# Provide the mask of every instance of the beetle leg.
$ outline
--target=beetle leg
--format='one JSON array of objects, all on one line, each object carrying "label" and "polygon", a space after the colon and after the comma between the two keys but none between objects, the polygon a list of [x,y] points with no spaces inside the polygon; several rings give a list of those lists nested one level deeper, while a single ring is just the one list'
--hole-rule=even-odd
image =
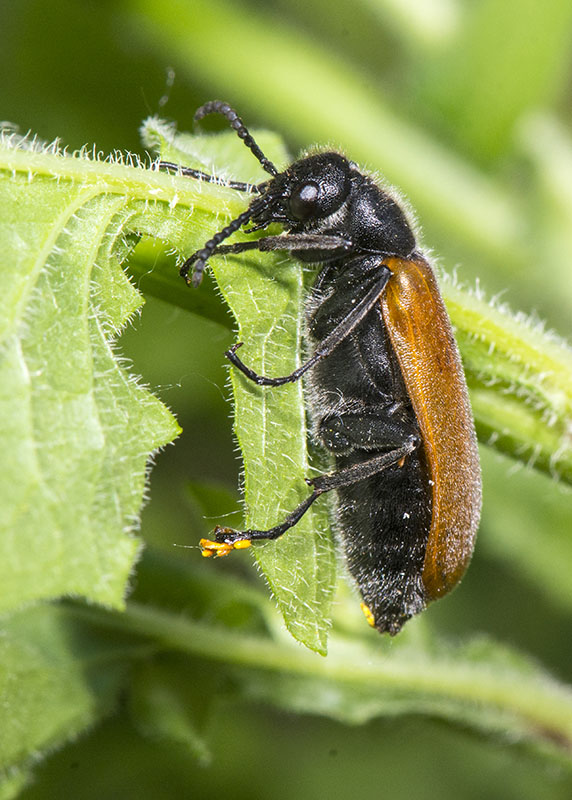
[{"label": "beetle leg", "polygon": [[375,410],[365,409],[358,412],[338,414],[326,417],[320,422],[317,435],[323,446],[337,455],[346,455],[356,450],[372,451],[398,447],[412,435],[412,430],[416,430],[414,420],[396,413],[396,404],[392,402],[388,405]]},{"label": "beetle leg", "polygon": [[[262,237],[256,240],[245,242],[239,242],[228,245],[219,245],[212,251],[211,255],[230,254],[239,253],[249,250],[257,250],[261,252],[268,252],[282,250],[295,253],[300,252],[315,251],[320,255],[328,253],[332,259],[345,254],[353,246],[349,239],[335,235],[315,234],[285,234],[281,235]],[[192,255],[187,261],[192,263],[196,254]],[[255,227],[245,232],[249,232],[259,229]],[[327,260],[321,257],[316,260],[323,261]]]},{"label": "beetle leg", "polygon": [[238,531],[228,527],[216,526],[214,530],[214,540],[201,539],[199,543],[204,556],[224,556],[233,549],[241,549],[247,547],[254,540],[265,540],[278,538],[298,522],[313,503],[325,490],[314,489],[314,491],[287,516],[282,523],[268,530],[254,530]]},{"label": "beetle leg", "polygon": [[[289,233],[280,235],[263,237],[257,240],[258,248],[261,252],[268,252],[278,250],[284,250],[294,253],[308,251],[316,251],[316,261],[322,261],[345,255],[352,249],[352,243],[349,238],[334,234]],[[327,255],[327,259],[322,256]]]},{"label": "beetle leg", "polygon": [[199,543],[205,557],[227,555],[233,549],[242,549],[248,547],[252,541],[277,539],[298,522],[314,502],[323,494],[332,490],[357,483],[375,475],[387,468],[402,461],[418,447],[419,437],[412,435],[402,445],[390,451],[377,455],[365,462],[328,474],[323,474],[307,481],[314,491],[303,501],[278,525],[266,530],[251,529],[240,531],[226,527],[216,526],[214,532],[214,540],[201,539]]},{"label": "beetle leg", "polygon": [[259,375],[244,364],[236,354],[237,349],[243,345],[239,342],[229,350],[225,352],[225,356],[248,378],[257,384],[263,386],[277,386],[296,381],[315,364],[320,360],[330,355],[341,342],[349,335],[371,310],[378,301],[390,277],[391,273],[387,267],[382,266],[382,274],[362,300],[353,307],[350,311],[321,343],[312,356],[308,360],[289,375],[275,378],[268,377]]},{"label": "beetle leg", "polygon": [[[240,242],[229,245],[222,245],[218,243],[249,221],[252,216],[257,213],[256,206],[252,206],[217,234],[200,250],[195,252],[184,262],[179,271],[186,281],[189,272],[193,266],[192,284],[196,287],[200,284],[207,261],[214,255],[221,254],[241,253],[247,250],[257,250],[261,252],[284,250],[295,253],[306,253],[307,259],[320,262],[346,255],[352,249],[352,242],[347,238],[326,234],[290,234],[264,237],[250,242]],[[264,222],[255,226],[251,230],[256,230],[267,226],[268,222]],[[263,200],[258,199],[254,201],[259,207],[263,204]]]},{"label": "beetle leg", "polygon": [[[252,241],[238,242],[228,245],[219,245],[214,248],[209,256],[241,253],[250,250],[257,250],[261,252],[267,252],[279,250],[285,250],[290,252],[315,250],[321,253],[325,251],[334,251],[331,258],[336,258],[351,248],[350,240],[338,236],[328,235],[290,234],[264,237]],[[191,267],[198,258],[198,250],[182,265],[181,272],[189,273]]]}]

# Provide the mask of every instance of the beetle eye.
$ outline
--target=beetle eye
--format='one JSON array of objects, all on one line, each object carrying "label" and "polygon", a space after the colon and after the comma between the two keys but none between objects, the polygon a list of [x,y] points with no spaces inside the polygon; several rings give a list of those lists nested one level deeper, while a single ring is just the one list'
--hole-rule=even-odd
[{"label": "beetle eye", "polygon": [[301,221],[307,220],[316,213],[318,206],[319,187],[315,182],[309,181],[300,184],[293,189],[289,200],[290,210],[294,218]]}]

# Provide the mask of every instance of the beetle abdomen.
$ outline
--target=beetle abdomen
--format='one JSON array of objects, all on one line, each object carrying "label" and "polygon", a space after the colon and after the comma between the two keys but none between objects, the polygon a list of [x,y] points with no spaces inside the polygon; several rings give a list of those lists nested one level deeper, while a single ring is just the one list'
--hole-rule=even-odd
[{"label": "beetle abdomen", "polygon": [[[422,447],[406,458],[403,464],[391,466],[382,473],[359,483],[338,490],[339,505],[338,522],[342,533],[341,540],[348,568],[359,588],[365,603],[372,615],[376,628],[381,632],[397,633],[406,621],[424,608],[428,598],[422,578],[422,572],[432,515],[431,498]],[[337,458],[337,467],[346,466],[348,460]],[[359,457],[370,458],[372,454],[361,451]]]},{"label": "beetle abdomen", "polygon": [[[338,489],[337,527],[348,568],[356,582],[377,629],[395,634],[409,618],[423,609],[428,599],[422,575],[432,517],[432,492],[422,436],[379,303],[337,349],[308,376],[309,397],[316,435],[323,445],[336,456],[336,468],[340,470],[366,463],[379,454],[392,450],[409,437],[419,440],[416,449],[403,460],[366,479]],[[313,338],[312,347],[319,347],[319,340],[325,338],[338,321],[359,298],[384,267],[378,256],[357,261],[341,275],[335,263],[326,267],[316,282],[322,302],[310,302],[309,335]],[[347,292],[328,293],[329,281],[347,286]]]}]

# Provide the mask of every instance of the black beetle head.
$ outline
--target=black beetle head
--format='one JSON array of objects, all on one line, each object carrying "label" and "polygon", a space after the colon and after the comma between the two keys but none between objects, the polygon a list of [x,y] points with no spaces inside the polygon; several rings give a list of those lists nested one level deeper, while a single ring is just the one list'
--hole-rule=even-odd
[{"label": "black beetle head", "polygon": [[340,209],[347,200],[351,191],[350,167],[347,158],[332,152],[313,155],[296,162],[284,173],[287,180],[287,203],[291,218],[297,222],[305,223],[313,219],[324,219]]},{"label": "black beetle head", "polygon": [[[346,236],[352,243],[355,252],[362,251],[396,255],[404,257],[409,256],[416,247],[415,236],[398,202],[371,178],[362,173],[346,157],[334,152],[321,152],[300,159],[259,188],[261,197],[253,202],[251,219],[254,224],[251,230],[263,228],[273,222],[280,222],[293,233],[336,234]],[[300,252],[297,257],[307,259]]]},{"label": "black beetle head", "polygon": [[297,161],[266,184],[262,198],[265,202],[260,212],[252,216],[255,227],[262,227],[274,222],[280,222],[295,230],[310,229],[341,209],[347,201],[351,192],[351,175],[350,164],[346,158],[334,152],[325,152],[312,155]]}]

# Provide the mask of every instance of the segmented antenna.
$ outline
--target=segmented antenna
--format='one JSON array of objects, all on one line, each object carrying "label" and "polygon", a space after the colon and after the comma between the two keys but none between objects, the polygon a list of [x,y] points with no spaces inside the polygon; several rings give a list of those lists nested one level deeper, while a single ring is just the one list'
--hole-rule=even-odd
[{"label": "segmented antenna", "polygon": [[[243,212],[209,240],[205,243],[204,247],[194,253],[182,266],[179,271],[181,276],[185,279],[188,284],[192,283],[195,288],[200,284],[205,267],[210,257],[223,240],[227,238],[250,220],[252,216],[258,212],[265,204],[259,200],[250,204],[248,209]],[[193,268],[192,280],[187,276],[192,266]]]},{"label": "segmented antenna", "polygon": [[222,114],[228,121],[231,127],[244,142],[266,171],[274,177],[279,173],[274,164],[266,157],[249,132],[242,120],[234,109],[226,102],[216,100],[207,102],[197,110],[194,116],[195,121],[199,121],[209,114],[216,113]]}]

